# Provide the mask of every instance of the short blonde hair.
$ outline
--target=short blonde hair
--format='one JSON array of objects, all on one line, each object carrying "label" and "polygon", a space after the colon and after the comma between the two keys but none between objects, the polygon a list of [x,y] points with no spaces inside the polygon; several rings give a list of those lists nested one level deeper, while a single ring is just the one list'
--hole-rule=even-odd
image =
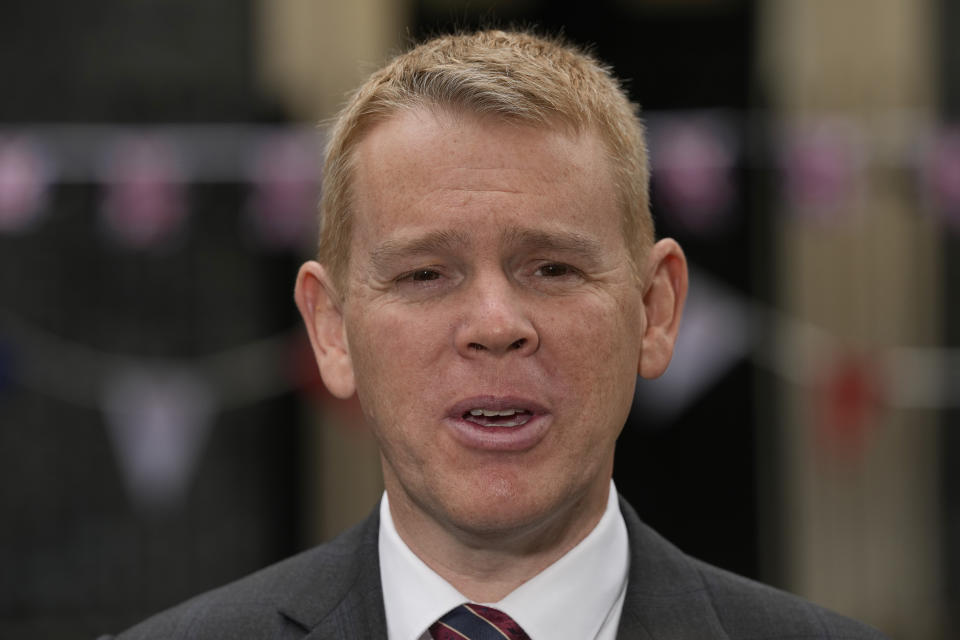
[{"label": "short blonde hair", "polygon": [[355,92],[338,115],[331,130],[325,158],[320,209],[319,261],[326,266],[336,286],[344,295],[352,226],[351,182],[355,148],[372,126],[405,109],[421,107],[457,109],[539,127],[564,126],[575,132],[596,131],[608,150],[622,212],[624,235],[636,273],[654,234],[648,196],[649,171],[644,129],[637,110],[609,68],[584,51],[558,39],[538,36],[530,33],[488,30],[435,37],[396,57],[374,74]]}]

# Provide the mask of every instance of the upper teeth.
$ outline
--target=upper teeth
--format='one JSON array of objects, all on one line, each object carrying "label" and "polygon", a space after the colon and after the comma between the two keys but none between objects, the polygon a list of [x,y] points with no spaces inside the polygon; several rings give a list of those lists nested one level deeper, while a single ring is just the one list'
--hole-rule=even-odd
[{"label": "upper teeth", "polygon": [[487,417],[502,416],[511,416],[521,411],[516,409],[496,410],[472,409],[469,413],[473,416],[483,416]]}]

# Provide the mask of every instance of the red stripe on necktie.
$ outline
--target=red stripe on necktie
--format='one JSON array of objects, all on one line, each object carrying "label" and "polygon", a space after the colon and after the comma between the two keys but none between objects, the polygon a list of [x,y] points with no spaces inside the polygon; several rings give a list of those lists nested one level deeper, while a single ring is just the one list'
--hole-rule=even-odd
[{"label": "red stripe on necktie", "polygon": [[473,604],[458,606],[446,614],[429,628],[429,632],[434,640],[495,640],[529,640],[529,636],[521,628],[510,616],[494,608]]}]

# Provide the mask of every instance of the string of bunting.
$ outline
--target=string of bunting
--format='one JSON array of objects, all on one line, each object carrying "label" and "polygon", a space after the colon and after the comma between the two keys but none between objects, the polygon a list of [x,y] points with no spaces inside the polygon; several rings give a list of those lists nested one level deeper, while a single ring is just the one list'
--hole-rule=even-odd
[{"label": "string of bunting", "polygon": [[[698,269],[692,267],[690,291],[675,355],[665,376],[637,386],[645,407],[670,413],[684,409],[740,360],[747,358],[791,384],[814,389],[820,385],[825,362],[850,361],[860,353],[883,389],[882,404],[891,408],[936,410],[960,407],[960,349],[929,347],[894,347],[869,352],[849,346],[844,340],[822,329],[742,296]],[[209,355],[188,358],[141,358],[105,352],[63,339],[0,309],[0,393],[15,383],[40,394],[84,408],[103,408],[104,390],[111,380],[122,380],[124,371],[154,371],[159,378],[170,378],[173,372],[183,372],[208,391],[218,412],[241,409],[297,390],[321,398],[324,394],[303,329],[298,327]]]},{"label": "string of bunting", "polygon": [[114,126],[61,125],[0,129],[0,234],[22,234],[37,229],[49,212],[53,188],[59,184],[100,184],[99,220],[107,240],[133,250],[150,250],[166,247],[186,228],[191,214],[189,186],[193,185],[228,183],[247,185],[249,195],[240,222],[263,250],[307,252],[312,245],[323,133],[310,128],[226,125],[160,126],[139,128]]},{"label": "string of bunting", "polygon": [[311,355],[303,332],[295,329],[198,358],[141,358],[105,352],[54,335],[0,309],[0,403],[6,390],[15,385],[39,395],[103,413],[108,434],[116,452],[120,470],[132,502],[148,513],[165,512],[183,502],[204,445],[218,414],[253,405],[295,390],[305,392],[321,402],[326,402],[315,366],[309,369],[304,364]]},{"label": "string of bunting", "polygon": [[[138,127],[101,125],[10,126],[0,127],[0,234],[22,234],[37,228],[49,212],[52,188],[59,184],[100,184],[103,191],[99,213],[107,238],[136,250],[162,246],[183,229],[192,214],[188,186],[212,183],[247,184],[250,193],[241,222],[265,250],[308,250],[314,217],[323,131],[309,127],[209,124]],[[712,234],[729,224],[743,199],[735,173],[741,167],[770,169],[778,174],[785,210],[820,223],[841,224],[849,220],[855,201],[867,187],[866,172],[873,166],[900,169],[911,174],[918,194],[918,208],[956,230],[960,225],[960,126],[927,122],[921,115],[897,112],[871,122],[834,115],[795,121],[771,121],[766,115],[716,111],[646,113],[650,141],[653,191],[662,202],[661,213],[691,233]]]},{"label": "string of bunting", "polygon": [[[690,293],[674,358],[665,376],[637,386],[637,396],[645,411],[656,411],[666,416],[681,412],[744,358],[791,384],[811,390],[825,398],[833,418],[842,428],[862,429],[870,411],[885,408],[935,410],[960,407],[960,349],[925,347],[899,347],[870,350],[856,348],[828,332],[745,297],[693,267]],[[303,330],[299,327],[209,355],[190,358],[138,358],[104,352],[61,338],[0,309],[0,392],[14,384],[77,406],[102,410],[112,424],[126,423],[145,430],[158,421],[171,430],[188,423],[195,429],[206,429],[217,413],[247,407],[290,392],[302,392],[329,407]],[[345,424],[359,420],[354,409],[339,407],[349,413]]]}]

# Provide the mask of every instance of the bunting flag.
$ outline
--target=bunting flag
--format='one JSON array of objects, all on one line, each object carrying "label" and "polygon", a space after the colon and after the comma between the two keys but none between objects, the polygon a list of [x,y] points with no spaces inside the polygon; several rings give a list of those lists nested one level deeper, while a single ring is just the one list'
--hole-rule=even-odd
[{"label": "bunting flag", "polygon": [[785,199],[794,212],[825,223],[833,223],[845,220],[853,207],[865,160],[865,154],[858,129],[852,121],[825,119],[810,123],[803,123],[788,130],[781,152]]},{"label": "bunting flag", "polygon": [[158,248],[169,244],[181,226],[187,214],[183,165],[172,144],[166,139],[159,136],[142,135],[123,138],[115,143],[108,154],[103,173],[103,180],[106,189],[100,212],[103,227],[109,237],[122,246],[133,249]]},{"label": "bunting flag", "polygon": [[49,154],[43,152],[37,144],[22,137],[4,139],[0,138],[0,233],[21,233],[33,227],[45,212],[48,201],[50,186],[54,171]]},{"label": "bunting flag", "polygon": [[330,394],[323,383],[313,351],[305,332],[301,332],[298,337],[290,342],[288,350],[288,376],[295,386],[320,410],[333,415],[335,424],[358,430],[364,428],[365,423],[363,413],[356,394],[347,400],[341,400]]},{"label": "bunting flag", "polygon": [[653,160],[652,188],[665,206],[665,215],[677,220],[686,230],[698,233],[714,232],[722,225],[727,223],[735,198],[736,190],[733,177],[733,169],[736,163],[736,138],[730,126],[722,119],[708,115],[659,118],[651,132],[651,156]]},{"label": "bunting flag", "polygon": [[316,359],[306,332],[303,332],[290,342],[286,356],[288,377],[295,387],[312,399],[320,400],[326,393],[325,387],[320,375]]},{"label": "bunting flag", "polygon": [[927,143],[921,164],[921,177],[923,184],[923,191],[928,207],[933,209],[944,220],[955,228],[960,228],[960,127],[942,129]]},{"label": "bunting flag", "polygon": [[674,355],[666,372],[659,378],[652,380],[639,380],[636,390],[636,400],[645,411],[652,411],[662,418],[671,418],[692,404],[735,365],[751,353],[751,318],[748,308],[732,293],[727,291],[704,275],[694,271],[691,275],[691,283]]},{"label": "bunting flag", "polygon": [[186,369],[155,369],[134,365],[115,371],[105,382],[102,402],[110,436],[117,456],[124,483],[133,503],[147,513],[162,513],[182,505],[188,493],[195,469],[212,424],[212,417],[216,409],[214,397],[205,381]]},{"label": "bunting flag", "polygon": [[314,244],[319,184],[319,147],[315,138],[289,134],[276,134],[262,143],[252,158],[249,178],[252,188],[247,207],[248,220],[254,235],[264,247],[274,250],[289,249],[308,252]]},{"label": "bunting flag", "polygon": [[825,374],[818,387],[820,402],[819,441],[820,449],[823,453],[837,458],[846,463],[859,459],[863,454],[869,439],[869,432],[876,424],[883,399],[881,384],[875,373],[879,369],[874,358],[867,355],[847,353],[835,355],[835,361],[825,369]]}]

